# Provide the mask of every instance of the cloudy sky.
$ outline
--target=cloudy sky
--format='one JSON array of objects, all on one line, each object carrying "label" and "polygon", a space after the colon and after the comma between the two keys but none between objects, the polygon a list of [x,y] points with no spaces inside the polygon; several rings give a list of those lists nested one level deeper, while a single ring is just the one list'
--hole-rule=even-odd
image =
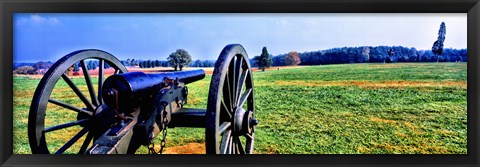
[{"label": "cloudy sky", "polygon": [[446,33],[445,48],[467,48],[467,17],[465,13],[451,14],[304,14],[167,14],[56,14],[16,13],[14,17],[14,62],[55,61],[65,55],[76,50],[91,48],[100,49],[108,52],[121,59],[133,58],[147,60],[165,60],[169,54],[180,48],[187,50],[192,56],[192,60],[216,60],[224,46],[231,43],[239,43],[245,47],[250,57],[261,54],[262,47],[266,46],[270,54],[276,55],[294,51],[300,52],[321,50],[335,47],[356,46],[400,46],[413,47],[424,50],[430,49],[438,34],[439,25],[443,21],[446,25]]}]

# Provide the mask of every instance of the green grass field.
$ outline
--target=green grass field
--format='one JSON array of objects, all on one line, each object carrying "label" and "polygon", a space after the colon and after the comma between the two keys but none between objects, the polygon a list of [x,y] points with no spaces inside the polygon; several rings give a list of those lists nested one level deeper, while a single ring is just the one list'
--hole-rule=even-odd
[{"label": "green grass field", "polygon": [[[274,70],[254,73],[256,116],[260,123],[256,128],[255,143],[255,152],[262,154],[467,154],[467,63],[399,63],[397,64],[360,64],[330,65]],[[14,77],[14,154],[30,154],[30,149],[28,144],[27,127],[29,107],[33,93],[40,79],[33,79],[25,77]],[[204,143],[204,129],[176,128],[168,130],[167,147],[180,146],[189,143]],[[189,85],[188,108],[205,108],[211,75],[202,80]],[[59,83],[53,95],[71,103],[81,103],[64,83]],[[59,112],[55,115],[49,115],[49,123],[66,121],[75,119],[75,115],[70,112]],[[70,133],[74,134],[74,128],[53,134],[49,137],[61,140]],[[142,148],[136,153],[147,153],[147,148]],[[84,79],[73,79],[80,84]],[[52,141],[60,146],[62,142]],[[87,90],[86,86],[80,89]]]}]

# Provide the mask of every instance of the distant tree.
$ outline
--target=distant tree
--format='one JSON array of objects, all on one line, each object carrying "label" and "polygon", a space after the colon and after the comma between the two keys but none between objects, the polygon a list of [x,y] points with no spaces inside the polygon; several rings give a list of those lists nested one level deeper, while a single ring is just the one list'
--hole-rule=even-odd
[{"label": "distant tree", "polygon": [[14,74],[35,74],[36,71],[34,67],[30,66],[22,66],[13,71]]},{"label": "distant tree", "polygon": [[151,68],[151,60],[147,60],[146,63],[146,68]]},{"label": "distant tree", "polygon": [[[257,57],[257,63],[256,63],[261,70],[264,71],[266,67],[267,68],[268,68],[273,64],[272,59],[268,52],[266,47],[263,47],[262,49],[262,53],[259,57],[258,59]],[[298,54],[297,55],[298,57]]]},{"label": "distant tree", "polygon": [[155,67],[160,67],[161,66],[161,62],[158,60],[156,60],[155,63]]},{"label": "distant tree", "polygon": [[297,52],[293,51],[291,52],[290,52],[284,57],[285,65],[290,66],[294,66],[300,64],[301,62],[300,58]]},{"label": "distant tree", "polygon": [[[110,63],[104,63],[104,69],[107,69],[111,67]],[[126,65],[127,67],[128,65]],[[125,61],[128,62],[128,61]],[[127,63],[127,64],[129,64]]]},{"label": "distant tree", "polygon": [[156,61],[152,60],[150,62],[150,68],[154,68],[155,66],[155,62]]},{"label": "distant tree", "polygon": [[91,70],[92,68],[92,61],[88,61],[87,65],[86,63],[87,70]]},{"label": "distant tree", "polygon": [[389,63],[393,63],[394,61],[394,57],[395,53],[393,49],[392,48],[387,51],[388,57],[385,58],[387,59],[383,62]]},{"label": "distant tree", "polygon": [[[75,63],[73,66],[73,75],[75,76],[79,75],[78,70],[79,72],[79,67],[78,63]],[[42,71],[38,71],[37,69],[37,73],[41,72]]]},{"label": "distant tree", "polygon": [[77,63],[75,63],[73,67],[73,71],[76,72],[80,71],[79,70],[79,67]]},{"label": "distant tree", "polygon": [[197,59],[193,64],[194,67],[202,67],[202,63],[201,60]]},{"label": "distant tree", "polygon": [[455,60],[455,62],[462,62],[462,60],[461,56],[457,56]]},{"label": "distant tree", "polygon": [[138,62],[134,59],[132,59],[130,63],[131,66],[137,66],[138,64]]},{"label": "distant tree", "polygon": [[99,62],[97,61],[92,61],[93,65],[93,68],[91,69],[95,70],[98,66],[99,68]]},{"label": "distant tree", "polygon": [[167,59],[167,60],[170,64],[173,68],[174,66],[174,71],[178,71],[177,70],[179,63],[179,55],[175,52],[173,53],[171,53]]},{"label": "distant tree", "polygon": [[254,61],[253,65],[260,68],[261,60],[260,56],[254,56],[253,59],[253,63]]},{"label": "distant tree", "polygon": [[129,59],[127,59],[126,62],[127,65],[125,66],[131,66],[131,60]]},{"label": "distant tree", "polygon": [[370,56],[370,48],[368,47],[362,47],[362,51],[358,60],[356,61],[359,63],[364,63],[369,62]]},{"label": "distant tree", "polygon": [[438,37],[436,41],[434,43],[432,47],[432,51],[437,58],[437,63],[438,63],[443,53],[444,42],[446,34],[446,27],[444,22],[442,22],[440,26],[440,28],[438,33]]},{"label": "distant tree", "polygon": [[169,63],[173,66],[176,72],[178,67],[181,72],[183,68],[183,67],[189,65],[187,64],[191,63],[191,57],[187,51],[183,49],[177,49],[175,52],[171,53],[167,59]]},{"label": "distant tree", "polygon": [[35,70],[42,69],[49,69],[52,65],[52,63],[50,62],[46,62],[40,61],[36,63],[33,65],[33,67]]},{"label": "distant tree", "polygon": [[95,70],[98,66],[98,62],[94,61],[88,61],[87,66],[87,70]]},{"label": "distant tree", "polygon": [[167,61],[162,61],[162,65],[160,66],[164,67],[168,67],[169,66],[169,62]]}]

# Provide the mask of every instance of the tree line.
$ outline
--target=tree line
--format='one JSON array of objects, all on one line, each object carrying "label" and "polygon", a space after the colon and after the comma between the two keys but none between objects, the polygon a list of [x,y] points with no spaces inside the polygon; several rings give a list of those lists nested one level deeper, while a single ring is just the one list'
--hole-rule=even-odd
[{"label": "tree line", "polygon": [[[349,47],[335,48],[324,50],[299,53],[299,56],[301,61],[300,65],[310,65],[333,64],[363,63],[373,63],[406,62],[437,62],[435,61],[444,62],[468,62],[467,53],[467,49],[444,49],[441,56],[436,55],[430,50],[417,50],[414,48],[410,48],[399,46],[378,46],[374,47],[368,46],[363,47]],[[279,61],[286,55],[280,55],[273,57],[273,66],[279,66],[288,65],[283,61]],[[392,55],[387,54],[391,50],[395,53]]]},{"label": "tree line", "polygon": [[[361,47],[345,47],[314,51],[298,53],[294,51],[287,53],[274,56],[270,55],[265,46],[262,50],[262,54],[254,57],[250,60],[251,66],[258,67],[262,70],[271,66],[313,65],[337,64],[360,63],[383,63],[406,62],[468,62],[467,49],[453,49],[451,48],[443,49],[441,55],[436,54],[431,50],[416,50],[418,49],[399,46],[363,46]],[[53,63],[50,61],[46,62],[40,61],[36,63],[14,63],[14,74],[44,74]],[[171,67],[174,65],[170,61],[154,60],[148,60],[128,59],[126,60],[121,60],[122,65],[129,67],[149,68],[160,67]],[[194,60],[183,66],[194,67],[214,67],[216,61],[210,60]],[[87,61],[86,64],[88,70],[96,69],[98,66],[98,61]],[[79,70],[80,64],[76,63],[73,68],[74,72]],[[390,55],[388,51],[393,51],[394,54]],[[109,64],[105,64],[105,68],[109,68]]]},{"label": "tree line", "polygon": [[[431,50],[416,50],[418,49],[399,46],[370,46],[334,48],[323,50],[298,53],[294,51],[288,53],[275,56],[270,55],[266,51],[266,47],[264,47],[260,56],[255,56],[251,62],[256,66],[263,70],[266,66],[267,68],[271,65],[276,66],[309,65],[336,64],[361,63],[376,63],[381,62],[385,63],[406,62],[468,62],[467,49],[444,49],[444,43],[446,36],[446,26],[444,22],[441,22],[437,40],[434,42]],[[271,61],[270,64],[263,62],[265,61]],[[268,56],[268,58],[264,57],[266,52]]]}]

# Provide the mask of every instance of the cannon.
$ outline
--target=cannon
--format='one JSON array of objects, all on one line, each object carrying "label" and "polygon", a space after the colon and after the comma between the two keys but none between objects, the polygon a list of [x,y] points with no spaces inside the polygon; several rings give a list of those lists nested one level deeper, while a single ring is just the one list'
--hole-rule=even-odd
[{"label": "cannon", "polygon": [[[185,107],[189,93],[187,84],[201,80],[205,77],[205,71],[201,69],[188,71],[147,73],[137,71],[128,72],[126,67],[114,56],[102,50],[91,49],[75,51],[61,58],[50,67],[37,86],[31,103],[28,121],[28,135],[30,147],[33,154],[63,154],[67,153],[90,154],[133,154],[142,146],[148,146],[149,153],[160,154],[165,146],[168,129],[177,127],[200,128],[205,128],[205,150],[207,154],[253,154],[255,127],[259,122],[255,117],[255,107],[253,77],[247,54],[244,48],[238,44],[229,44],[222,50],[216,62],[210,83],[206,108],[198,109]],[[98,62],[97,77],[90,76],[87,63]],[[75,65],[80,66],[84,77],[74,77],[68,74]],[[153,139],[161,138],[160,151],[155,151]],[[67,119],[67,123],[51,119],[59,117]],[[55,85],[63,85],[69,89],[57,90]],[[75,98],[69,100],[62,95],[69,93]],[[62,142],[57,142],[55,138],[63,138]],[[85,84],[79,84],[80,79]]]}]

